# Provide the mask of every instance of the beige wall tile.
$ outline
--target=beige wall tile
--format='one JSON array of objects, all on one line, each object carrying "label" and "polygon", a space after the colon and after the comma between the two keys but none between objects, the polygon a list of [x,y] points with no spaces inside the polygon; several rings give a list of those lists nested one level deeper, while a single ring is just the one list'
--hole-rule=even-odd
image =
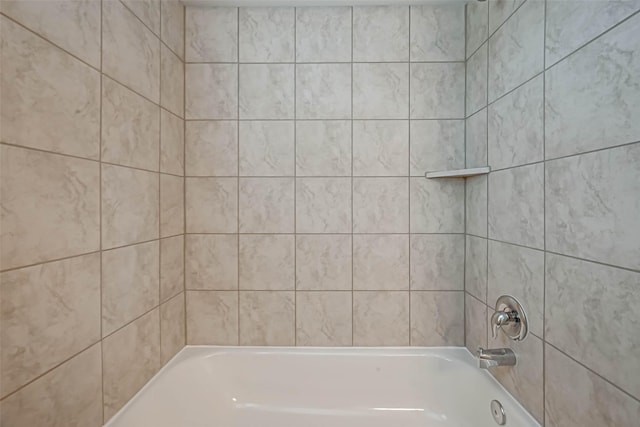
[{"label": "beige wall tile", "polygon": [[102,244],[104,249],[158,238],[159,228],[159,184],[158,175],[155,173],[102,164]]},{"label": "beige wall tile", "polygon": [[234,121],[186,121],[186,175],[191,176],[238,176],[238,122]]},{"label": "beige wall tile", "polygon": [[238,180],[234,178],[186,178],[186,231],[190,233],[218,233],[237,232],[238,224]]},{"label": "beige wall tile", "polygon": [[130,90],[107,77],[103,77],[102,97],[102,154],[101,161],[156,171],[158,171],[160,135],[160,122],[159,107]]},{"label": "beige wall tile", "polygon": [[352,237],[348,235],[305,235],[297,234],[296,239],[296,290],[352,290]]},{"label": "beige wall tile", "polygon": [[464,217],[465,213],[465,179],[429,180],[422,178],[411,178],[410,187],[411,207],[410,218],[410,228],[412,233],[461,233],[465,231]]},{"label": "beige wall tile", "polygon": [[238,65],[234,64],[185,64],[185,119],[236,119],[238,115]]},{"label": "beige wall tile", "polygon": [[289,178],[240,178],[239,222],[240,232],[247,233],[290,233],[294,231],[294,178]]},{"label": "beige wall tile", "polygon": [[160,240],[160,302],[163,302],[184,290],[184,236],[181,235]]},{"label": "beige wall tile", "polygon": [[409,317],[409,292],[401,291],[358,291],[353,293],[353,345],[360,346],[408,346],[410,342]]},{"label": "beige wall tile", "polygon": [[102,333],[105,337],[159,304],[159,262],[160,250],[158,240],[146,243],[111,250],[102,252]]},{"label": "beige wall tile", "polygon": [[96,344],[54,369],[1,402],[0,403],[1,421],[3,426],[42,426],[59,427],[82,426],[102,426],[102,391],[101,348],[100,344]]},{"label": "beige wall tile", "polygon": [[[3,66],[0,82],[2,89],[0,96],[0,118],[3,124],[0,135],[3,142],[26,146],[94,159],[99,158],[100,130],[100,77],[99,73],[4,17],[0,17],[1,52],[0,57]],[[32,12],[42,16],[43,24],[54,18],[43,12],[36,12],[43,3],[23,2],[6,2],[12,12],[29,14],[33,20]],[[58,11],[59,5],[45,6]]]},{"label": "beige wall tile", "polygon": [[237,62],[238,58],[238,8],[228,7],[188,7],[186,11],[186,29],[185,56],[187,62]]},{"label": "beige wall tile", "polygon": [[244,176],[294,176],[294,149],[295,145],[294,134],[294,121],[245,121],[239,123],[239,175]]},{"label": "beige wall tile", "polygon": [[186,291],[186,299],[187,345],[238,345],[238,291]]},{"label": "beige wall tile", "polygon": [[122,0],[125,5],[148,27],[158,36],[160,33],[160,0]]},{"label": "beige wall tile", "polygon": [[412,291],[410,300],[411,316],[411,346],[462,346],[465,340],[464,323],[464,315],[461,309],[464,305],[464,292],[426,291]]},{"label": "beige wall tile", "polygon": [[346,120],[334,121],[303,121],[297,120],[296,125],[296,176],[351,176],[351,122]]},{"label": "beige wall tile", "polygon": [[239,311],[240,345],[276,345],[287,346],[294,345],[295,339],[295,299],[293,291],[240,291]]},{"label": "beige wall tile", "polygon": [[184,178],[171,175],[160,174],[160,237],[166,237],[184,233]]},{"label": "beige wall tile", "polygon": [[157,37],[146,27],[120,1],[103,1],[102,69],[104,73],[156,103],[160,101],[160,43]]},{"label": "beige wall tile", "polygon": [[160,306],[161,354],[161,364],[163,365],[169,361],[174,355],[184,347],[185,343],[185,308],[184,293],[181,293]]},{"label": "beige wall tile", "polygon": [[160,117],[161,123],[160,156],[160,172],[169,173],[176,175],[184,175],[184,138],[184,120],[174,115],[163,109],[162,108]]},{"label": "beige wall tile", "polygon": [[3,13],[65,50],[96,68],[100,67],[100,38],[101,2],[88,0],[80,1],[34,1],[4,0],[1,8]]},{"label": "beige wall tile", "polygon": [[161,57],[160,100],[161,106],[172,112],[180,117],[184,118],[184,63],[168,48],[163,44],[161,46]]},{"label": "beige wall tile", "polygon": [[294,119],[294,106],[295,102],[294,95],[295,90],[294,64],[241,64],[239,70],[239,111],[241,119],[253,119],[257,120],[272,119]]},{"label": "beige wall tile", "polygon": [[254,8],[241,8],[239,15],[239,49],[240,61],[245,62],[294,62],[295,8],[262,8],[256,7]]},{"label": "beige wall tile", "polygon": [[109,420],[160,368],[160,324],[159,309],[155,309],[103,340],[103,381],[104,403],[104,421]]},{"label": "beige wall tile", "polygon": [[296,232],[303,233],[347,233],[352,231],[352,196],[351,179],[347,178],[297,178],[296,183]]},{"label": "beige wall tile", "polygon": [[186,236],[186,288],[194,290],[238,290],[238,235],[199,235],[191,234]]},{"label": "beige wall tile", "polygon": [[184,44],[185,22],[185,8],[180,1],[173,0],[161,0],[161,39],[182,59],[184,59]]},{"label": "beige wall tile", "polygon": [[0,264],[6,269],[99,250],[99,165],[95,162],[2,145],[0,149],[1,164],[0,177],[0,203],[2,207],[0,215]]},{"label": "beige wall tile", "polygon": [[411,235],[410,257],[411,261],[410,284],[412,290],[464,290],[465,258],[465,243],[463,234],[438,234]]},{"label": "beige wall tile", "polygon": [[296,345],[303,346],[347,346],[352,344],[352,292],[337,292],[298,292],[296,296]]},{"label": "beige wall tile", "polygon": [[295,236],[291,235],[240,235],[239,244],[239,289],[244,290],[293,290],[295,286]]},{"label": "beige wall tile", "polygon": [[353,121],[353,176],[408,176],[408,171],[407,159],[409,155],[409,122],[402,120],[377,120],[373,121]]},{"label": "beige wall tile", "polygon": [[409,209],[409,181],[405,178],[353,178],[353,231],[359,233],[405,233],[409,231],[409,217],[407,213]]},{"label": "beige wall tile", "polygon": [[487,323],[485,320],[487,317],[487,306],[482,302],[473,297],[469,294],[465,292],[465,326],[466,346],[471,353],[475,354],[479,347],[487,348]]},{"label": "beige wall tile", "polygon": [[409,235],[353,235],[353,288],[359,290],[409,290]]},{"label": "beige wall tile", "polygon": [[0,332],[0,360],[2,367],[0,378],[0,396],[4,396],[37,377],[100,339],[100,254],[92,254],[6,272],[0,274],[0,321],[2,325]]}]

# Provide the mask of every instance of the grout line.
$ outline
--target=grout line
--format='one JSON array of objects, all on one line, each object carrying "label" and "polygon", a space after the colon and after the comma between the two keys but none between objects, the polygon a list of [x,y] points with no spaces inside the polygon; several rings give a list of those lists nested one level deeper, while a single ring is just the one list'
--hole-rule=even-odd
[{"label": "grout line", "polygon": [[[542,277],[543,282],[542,305],[542,352],[542,402],[543,406],[542,417],[542,425],[546,426],[546,354],[545,350],[546,328],[546,280],[547,276],[546,271],[547,266],[546,261],[546,192],[546,161],[543,161],[543,199],[542,205],[543,211],[543,251],[544,249]],[[546,107],[546,72],[544,70],[542,80],[543,89],[542,98],[542,138],[543,160],[546,158]],[[543,33],[543,45],[542,49],[543,59],[543,68],[546,68],[546,45],[547,23],[547,0],[544,1],[543,24],[544,28]]]},{"label": "grout line", "polygon": [[360,235],[364,236],[385,235],[438,235],[453,236],[458,235],[463,236],[466,234],[461,232],[455,233],[424,233],[416,232],[408,233],[410,232],[396,233],[371,233],[353,232],[355,233],[345,232],[341,233],[337,232],[324,233],[320,232],[302,232],[298,233],[292,232],[245,232],[241,233],[229,232],[191,232],[185,234],[190,235],[234,235],[238,234],[243,235],[292,235],[296,234],[305,235],[319,235],[323,236],[340,235]]},{"label": "grout line", "polygon": [[202,62],[187,62],[186,65],[212,65],[216,64],[221,65],[231,65],[235,64],[248,65],[324,65],[338,65],[361,64],[461,64],[465,62],[464,59],[460,61],[338,61],[316,62],[277,61],[269,62],[228,62],[224,61]]},{"label": "grout line", "polygon": [[353,124],[354,120],[354,65],[353,61],[354,57],[354,7],[350,6],[350,15],[351,23],[350,28],[351,44],[350,48],[351,58],[351,92],[350,96],[351,104],[350,137],[350,159],[351,195],[351,346],[355,345],[355,303],[354,280],[354,265],[355,261],[354,254],[354,176],[354,170],[353,166],[354,162],[353,150],[354,132]]},{"label": "grout line", "polygon": [[[467,101],[467,77],[468,63],[473,54],[468,56],[466,55],[467,49],[467,40],[468,10],[469,4],[464,4],[464,45],[465,57],[464,90],[464,113],[465,117],[463,129],[464,129],[464,150],[463,155],[465,167],[468,167],[467,156]],[[463,288],[466,293],[467,289],[467,278],[466,274],[467,262],[467,182],[465,179],[464,190],[464,198],[463,202],[464,210],[464,234],[463,261]],[[467,309],[466,298],[463,298],[462,316],[463,318],[463,341],[466,348],[467,345]]]},{"label": "grout line", "polygon": [[[252,118],[246,119],[239,119],[242,122],[292,122],[344,122],[353,120],[354,121],[407,121],[409,118],[396,118],[392,117],[382,118],[343,118],[330,117],[328,118],[311,118],[297,119],[287,118],[283,119],[269,118],[264,118],[258,119]],[[185,121],[192,122],[234,122],[238,119],[231,118],[190,118]],[[411,121],[461,121],[465,120],[465,117],[430,118],[424,117],[422,118],[412,118]]]},{"label": "grout line", "polygon": [[[408,276],[408,287],[409,291],[408,296],[408,343],[410,347],[412,343],[411,305],[411,270],[411,213],[411,180],[409,176],[407,179],[407,207],[408,205],[407,214],[409,229],[409,234],[407,239],[408,243],[408,253],[407,251],[409,273]],[[411,167],[411,123],[412,119],[411,110],[411,78],[412,68],[410,63],[408,66],[408,80],[407,84],[408,88],[408,98],[407,102],[408,108],[407,138],[408,142],[408,157],[407,161],[408,169],[408,175],[410,175]],[[412,10],[413,6],[409,6],[408,29],[409,36],[408,51],[409,62],[411,59],[411,24]]]},{"label": "grout line", "polygon": [[[160,307],[162,304],[162,294],[161,290],[162,286],[162,221],[163,216],[162,207],[162,191],[161,186],[162,182],[160,173],[162,160],[162,109],[158,108],[158,123],[159,127],[158,140],[158,151],[157,155],[158,161],[158,237],[158,299]],[[162,76],[162,71],[163,55],[162,44],[160,40],[160,33],[157,37],[159,46],[160,66],[158,71],[159,95],[160,104],[163,103]],[[161,309],[158,309],[158,332],[159,352],[158,356],[159,362],[159,367],[162,367],[162,320]],[[160,10],[160,23],[159,34],[161,30],[162,13],[161,4],[159,4]]]},{"label": "grout line", "polygon": [[236,123],[237,171],[238,177],[236,181],[237,195],[236,205],[237,217],[236,225],[237,259],[237,280],[236,285],[237,307],[237,313],[236,318],[238,327],[237,332],[237,345],[241,344],[241,321],[240,288],[240,202],[240,118],[240,34],[240,10],[239,6],[236,10],[237,14],[237,19],[236,36],[237,44],[236,48],[237,52],[237,65],[236,69],[237,75],[237,95]]},{"label": "grout line", "polygon": [[100,5],[100,92],[99,96],[100,102],[100,116],[99,121],[100,125],[99,142],[99,197],[99,239],[100,261],[100,340],[100,348],[101,370],[100,374],[101,392],[101,403],[102,423],[106,422],[104,409],[105,405],[104,398],[105,393],[104,376],[104,354],[102,342],[103,338],[103,265],[102,218],[102,188],[103,184],[102,177],[102,124],[103,88],[104,73],[102,75],[103,63],[103,43],[104,23],[103,3],[101,0]]},{"label": "grout line", "polygon": [[[187,229],[187,214],[186,209],[187,205],[186,194],[186,174],[187,170],[186,159],[186,145],[187,139],[186,120],[182,120],[183,145],[182,173],[183,177],[183,228],[182,232],[183,246],[183,263],[182,267],[183,289],[183,346],[187,346],[188,338],[187,315],[187,295],[186,291],[187,283],[187,237],[186,233]],[[181,58],[183,70],[183,109],[184,115],[186,118],[186,67],[184,59],[186,58],[186,39],[187,15],[185,6],[180,6],[182,9],[182,28],[183,32],[182,37],[183,58]]]},{"label": "grout line", "polygon": [[294,178],[293,187],[293,195],[294,207],[293,211],[294,223],[293,225],[294,229],[294,279],[293,287],[294,305],[294,319],[293,330],[294,334],[293,338],[294,346],[297,346],[297,324],[298,320],[297,316],[298,312],[297,295],[297,220],[297,160],[296,156],[297,138],[297,127],[295,121],[298,115],[297,108],[297,73],[298,69],[297,58],[297,12],[298,8],[294,7],[293,10],[294,15],[293,22],[294,29],[293,40],[293,55],[295,63],[294,65],[293,86],[294,84],[293,97],[294,136],[293,169]]}]

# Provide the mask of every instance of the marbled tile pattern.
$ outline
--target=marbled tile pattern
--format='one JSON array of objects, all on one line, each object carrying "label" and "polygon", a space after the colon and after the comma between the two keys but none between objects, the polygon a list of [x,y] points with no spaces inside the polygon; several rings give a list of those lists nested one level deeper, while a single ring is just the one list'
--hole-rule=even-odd
[{"label": "marbled tile pattern", "polygon": [[329,234],[317,235],[309,235],[297,234],[296,239],[296,290],[351,290],[352,276],[352,238],[348,235],[333,235]]},{"label": "marbled tile pattern", "polygon": [[158,36],[160,32],[160,0],[122,0],[123,3],[148,27]]},{"label": "marbled tile pattern", "polygon": [[553,158],[627,143],[640,141],[640,123],[637,119],[640,114],[640,105],[637,101],[640,96],[640,84],[637,77],[640,72],[640,38],[638,34],[640,15],[636,15],[553,67],[545,75],[546,90],[545,105],[545,124],[546,158]]},{"label": "marbled tile pattern", "polygon": [[103,252],[102,257],[102,328],[103,336],[107,336],[159,304],[159,262],[160,246],[158,241],[151,242],[115,249]]},{"label": "marbled tile pattern", "polygon": [[412,119],[448,119],[461,118],[465,117],[464,95],[465,65],[461,63],[413,63],[411,67],[411,75],[410,114]]},{"label": "marbled tile pattern", "polygon": [[179,294],[160,306],[160,322],[161,344],[160,350],[161,354],[161,363],[164,364],[170,360],[174,355],[184,347],[185,343],[185,308],[184,293]]},{"label": "marbled tile pattern", "polygon": [[408,346],[410,341],[409,322],[409,292],[401,291],[358,291],[353,293],[353,344],[357,346]]},{"label": "marbled tile pattern", "polygon": [[411,290],[464,290],[464,262],[465,244],[463,235],[441,234],[413,234],[411,238],[411,277],[410,282]]},{"label": "marbled tile pattern", "polygon": [[295,238],[291,235],[241,235],[239,243],[239,290],[293,290],[295,286]]},{"label": "marbled tile pattern", "polygon": [[180,235],[160,240],[160,302],[164,302],[168,299],[173,297],[179,293],[184,289],[184,236]]},{"label": "marbled tile pattern", "polygon": [[238,58],[238,9],[231,7],[187,7],[186,12],[186,27],[185,58],[186,62],[236,62]]},{"label": "marbled tile pattern", "polygon": [[294,65],[290,64],[241,64],[239,74],[239,107],[241,119],[294,119],[294,90],[295,84]]},{"label": "marbled tile pattern", "polygon": [[296,119],[349,119],[351,115],[351,64],[305,64],[296,66]]},{"label": "marbled tile pattern", "polygon": [[186,64],[185,69],[185,113],[186,119],[236,119],[238,115],[238,66],[233,64]]},{"label": "marbled tile pattern", "polygon": [[402,120],[353,121],[353,176],[404,176],[408,175],[407,164],[407,159],[409,151],[409,122]]},{"label": "marbled tile pattern", "polygon": [[347,346],[352,344],[352,294],[348,292],[298,292],[296,306],[296,344],[303,346]]},{"label": "marbled tile pattern", "polygon": [[176,175],[184,175],[184,120],[161,108],[160,123],[161,121],[160,138],[160,171],[164,173],[168,173]]},{"label": "marbled tile pattern", "polygon": [[488,50],[486,42],[469,58],[466,64],[466,114],[471,115],[487,105],[487,60]]},{"label": "marbled tile pattern", "polygon": [[254,178],[242,178],[239,185],[239,231],[245,233],[292,233],[295,227],[294,190],[294,178],[270,178],[266,179]]},{"label": "marbled tile pattern", "polygon": [[409,7],[378,6],[376,7],[359,7],[353,9],[353,61],[367,62],[392,61],[408,61],[409,51]]},{"label": "marbled tile pattern", "polygon": [[466,126],[466,167],[480,167],[488,165],[487,156],[488,158],[487,137],[487,108],[485,108],[476,113],[472,116],[467,118],[465,122]]},{"label": "marbled tile pattern", "polygon": [[351,26],[352,13],[351,8],[341,7],[315,7],[311,8],[296,8],[296,62],[351,62],[352,31]]},{"label": "marbled tile pattern", "polygon": [[358,290],[409,290],[409,235],[386,235],[354,235],[353,240],[353,289]]},{"label": "marbled tile pattern", "polygon": [[489,193],[488,226],[489,238],[540,249],[543,249],[544,237],[544,168],[543,164],[539,163],[533,165],[504,170],[493,173],[489,176]]},{"label": "marbled tile pattern", "polygon": [[100,339],[100,255],[93,254],[1,273],[0,277],[2,284],[1,289],[0,319],[2,323],[0,360],[2,367],[0,378],[0,396],[4,396],[44,373],[78,352]]},{"label": "marbled tile pattern", "polygon": [[464,201],[465,183],[463,179],[434,180],[427,180],[423,178],[411,178],[410,185],[411,208],[410,213],[410,229],[412,233],[464,233]]},{"label": "marbled tile pattern", "polygon": [[482,237],[487,237],[487,195],[488,185],[486,176],[478,176],[466,179],[466,200],[465,204],[466,212],[466,233]]},{"label": "marbled tile pattern", "polygon": [[103,2],[102,37],[102,71],[110,77],[117,80],[154,102],[158,103],[160,96],[160,41],[148,28],[141,24],[137,17],[120,2],[114,1]]},{"label": "marbled tile pattern", "polygon": [[466,54],[465,58],[469,58],[488,37],[488,14],[489,2],[473,2],[467,4],[466,13]]},{"label": "marbled tile pattern", "polygon": [[[1,49],[0,57],[3,67],[0,82],[2,89],[0,96],[2,128],[0,134],[3,142],[94,159],[99,158],[100,124],[100,74],[96,71],[2,16],[0,20]],[[3,2],[3,7],[17,14],[19,10],[31,15],[34,2]],[[43,12],[42,26],[48,20]],[[52,5],[46,8],[58,9]],[[42,126],[33,126],[38,122]]]},{"label": "marbled tile pattern", "polygon": [[507,95],[488,107],[488,156],[493,170],[536,162],[543,160],[544,141],[543,134],[544,130],[543,91],[543,76],[538,76]]},{"label": "marbled tile pattern", "polygon": [[160,0],[161,6],[161,40],[175,53],[182,59],[185,60],[184,44],[185,46],[185,8],[180,2],[173,0]]},{"label": "marbled tile pattern", "polygon": [[240,292],[239,313],[240,345],[278,345],[282,346],[295,345],[295,300],[293,291],[245,291]]},{"label": "marbled tile pattern", "polygon": [[412,120],[410,124],[410,176],[424,176],[425,172],[432,171],[464,168],[465,158],[465,126],[463,120]]},{"label": "marbled tile pattern", "polygon": [[237,232],[238,222],[238,183],[236,178],[186,178],[185,206],[186,216],[186,232],[193,233],[220,233]]},{"label": "marbled tile pattern", "polygon": [[469,294],[465,292],[465,326],[466,346],[470,352],[475,353],[479,347],[487,348],[487,333],[488,333],[486,320],[487,316],[487,306],[482,302],[478,300]]},{"label": "marbled tile pattern", "polygon": [[464,292],[412,292],[411,297],[411,345],[418,346],[461,346],[464,342],[464,326],[462,316],[458,316],[457,311],[464,306]]},{"label": "marbled tile pattern", "polygon": [[296,183],[296,232],[301,233],[349,233],[353,227],[351,221],[352,215],[351,182],[350,178],[297,178]]},{"label": "marbled tile pattern", "polygon": [[465,39],[464,35],[465,17],[465,11],[463,5],[424,5],[426,6],[411,6],[410,13],[411,35],[410,40],[410,53],[412,61],[460,61],[465,59]]},{"label": "marbled tile pattern", "polygon": [[[293,62],[295,45],[294,39],[295,23],[295,8],[259,8],[241,8],[239,15],[239,49],[241,62]],[[219,43],[216,39],[215,44]]]},{"label": "marbled tile pattern", "polygon": [[[241,176],[294,176],[294,135],[295,129],[293,121],[248,121],[239,123],[239,172]],[[227,144],[222,154],[232,154],[232,149]],[[221,143],[231,143],[233,138],[227,137],[224,142],[224,135],[221,139]],[[228,168],[231,175],[235,174],[231,169],[233,161]]]},{"label": "marbled tile pattern", "polygon": [[[489,40],[488,98],[490,103],[543,70],[544,64],[544,2],[534,0],[525,2],[515,13]],[[493,2],[490,7],[496,4],[501,2]]]},{"label": "marbled tile pattern", "polygon": [[168,48],[163,44],[161,47],[161,72],[160,105],[180,117],[184,117],[184,64],[181,59],[177,56]]},{"label": "marbled tile pattern", "polygon": [[186,316],[187,344],[192,345],[238,345],[238,292],[234,291],[186,291]]},{"label": "marbled tile pattern", "polygon": [[409,82],[409,69],[408,64],[392,63],[380,63],[376,64],[353,64],[353,118],[358,119],[408,119]]},{"label": "marbled tile pattern", "polygon": [[351,176],[351,122],[344,120],[338,121],[296,121],[296,175],[301,176]]},{"label": "marbled tile pattern", "polygon": [[185,284],[187,290],[238,290],[238,237],[233,235],[190,234],[186,236],[186,247]]},{"label": "marbled tile pattern", "polygon": [[487,239],[469,235],[466,236],[465,279],[465,291],[483,302],[487,301],[487,260],[488,243]]},{"label": "marbled tile pattern", "polygon": [[409,197],[408,179],[404,178],[353,178],[353,231],[357,233],[406,233],[409,229],[408,207]]},{"label": "marbled tile pattern", "polygon": [[187,176],[234,176],[238,174],[238,122],[234,121],[187,121],[185,132],[185,172]]},{"label": "marbled tile pattern", "polygon": [[184,233],[184,178],[171,175],[161,174],[160,179],[160,237],[168,237]]}]

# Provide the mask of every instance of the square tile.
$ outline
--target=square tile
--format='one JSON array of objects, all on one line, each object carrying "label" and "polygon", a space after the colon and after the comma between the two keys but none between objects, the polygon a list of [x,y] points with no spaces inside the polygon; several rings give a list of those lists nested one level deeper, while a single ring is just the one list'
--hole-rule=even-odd
[{"label": "square tile", "polygon": [[539,249],[544,247],[544,164],[534,164],[495,172],[489,175],[489,184],[488,230],[489,238]]},{"label": "square tile", "polygon": [[238,231],[238,178],[186,178],[185,208],[186,212],[186,233],[232,233]]},{"label": "square tile", "polygon": [[351,121],[296,121],[296,176],[351,176]]},{"label": "square tile", "polygon": [[461,120],[413,120],[410,124],[410,175],[415,176],[424,176],[425,172],[432,171],[455,169],[464,169],[465,153],[465,122]]},{"label": "square tile", "polygon": [[163,365],[167,362],[185,346],[185,307],[184,294],[182,293],[160,306],[161,354],[161,362]]},{"label": "square tile", "polygon": [[100,254],[92,254],[0,273],[2,300],[0,319],[2,323],[2,349],[0,356],[2,367],[0,374],[0,396],[5,396],[53,368],[100,338]]},{"label": "square tile", "polygon": [[295,344],[295,299],[293,291],[240,291],[240,345],[290,346]]},{"label": "square tile", "polygon": [[103,73],[141,94],[155,103],[159,103],[160,97],[160,42],[156,35],[150,30],[132,13],[119,1],[108,1],[103,3],[102,12],[102,69]]},{"label": "square tile", "polygon": [[552,251],[633,269],[640,269],[640,205],[637,197],[640,192],[640,144],[636,144],[552,161],[546,163],[545,193],[546,233],[546,249]]},{"label": "square tile", "polygon": [[296,290],[352,290],[352,239],[350,235],[309,235],[297,234],[296,239]]},{"label": "square tile", "polygon": [[410,114],[412,119],[462,119],[465,115],[465,63],[413,63],[411,67],[411,85]]},{"label": "square tile", "polygon": [[465,199],[465,179],[429,180],[422,178],[411,178],[410,185],[411,208],[410,213],[410,228],[412,233],[464,233],[465,229],[464,219]]},{"label": "square tile", "polygon": [[238,115],[238,65],[234,64],[185,64],[185,119],[236,119]]},{"label": "square tile", "polygon": [[408,346],[410,342],[409,309],[409,291],[359,291],[353,293],[353,345],[358,346]]},{"label": "square tile", "polygon": [[241,64],[239,73],[240,81],[239,103],[240,107],[240,119],[294,119],[294,92],[295,80],[293,64]]},{"label": "square tile", "polygon": [[240,235],[239,244],[239,290],[295,290],[295,235],[273,235]]},{"label": "square tile", "polygon": [[402,120],[377,120],[373,121],[353,121],[353,176],[408,176],[409,140],[409,122]]},{"label": "square tile", "polygon": [[429,292],[411,291],[411,346],[462,346],[465,340],[464,323],[464,316],[460,308],[464,306],[464,292]]},{"label": "square tile", "polygon": [[232,7],[196,7],[190,6],[185,8],[186,17],[185,46],[185,62],[238,62],[238,8]]},{"label": "square tile", "polygon": [[238,291],[186,291],[186,330],[187,334],[186,341],[188,345],[238,345],[239,330],[238,325]]},{"label": "square tile", "polygon": [[154,173],[122,167],[102,164],[102,248],[106,249],[159,238],[159,183],[158,174]]},{"label": "square tile", "polygon": [[101,289],[102,301],[102,331],[103,337],[109,335],[159,304],[159,268],[160,246],[158,240],[150,242],[102,252],[102,285]]},{"label": "square tile", "polygon": [[352,294],[348,292],[298,292],[296,303],[296,345],[303,346],[350,346],[352,342]]},{"label": "square tile", "polygon": [[351,178],[297,178],[296,183],[296,232],[301,233],[351,233]]},{"label": "square tile", "polygon": [[296,62],[351,62],[351,55],[352,31],[351,32],[352,17],[351,8],[345,7],[305,7],[296,9]]},{"label": "square tile", "polygon": [[357,62],[392,61],[409,61],[409,6],[376,6],[374,7],[353,7],[353,60]]},{"label": "square tile", "polygon": [[160,237],[168,237],[184,233],[184,178],[171,175],[161,174],[160,177]]},{"label": "square tile", "polygon": [[465,252],[465,246],[464,235],[439,234],[427,235],[413,234],[411,238],[410,256],[411,260],[411,290],[464,290]]},{"label": "square tile", "polygon": [[186,121],[185,147],[186,157],[186,175],[191,176],[238,176],[238,122],[234,121]]},{"label": "square tile", "polygon": [[294,160],[295,130],[293,121],[244,121],[239,123],[239,170],[240,176],[294,176]]},{"label": "square tile", "polygon": [[353,235],[353,288],[357,290],[409,290],[409,235],[392,235]]},{"label": "square tile", "polygon": [[411,61],[465,61],[465,5],[430,5],[410,7],[410,27],[411,31],[410,40]]},{"label": "square tile", "polygon": [[296,66],[296,85],[295,89],[296,95],[296,119],[351,119],[351,80],[352,68],[351,64],[301,64]]},{"label": "square tile", "polygon": [[282,7],[278,8],[272,7],[242,7],[239,13],[239,38],[240,62],[293,62],[295,46],[295,9]]},{"label": "square tile", "polygon": [[0,262],[3,270],[98,250],[100,245],[100,198],[99,165],[95,162],[2,145],[0,152],[1,165],[0,172],[0,220],[2,224],[0,232]]},{"label": "square tile", "polygon": [[185,284],[187,290],[238,290],[238,235],[191,234],[186,236],[186,271]]},{"label": "square tile", "polygon": [[353,118],[358,119],[408,119],[409,95],[409,69],[408,64],[388,64],[353,64]]},{"label": "square tile", "polygon": [[408,178],[353,178],[353,231],[357,233],[406,233],[409,229],[409,220],[408,216],[409,204]]},{"label": "square tile", "polygon": [[[100,74],[69,55],[3,16],[0,20],[0,32],[3,42],[0,60],[3,65],[0,80],[2,91],[0,98],[1,104],[12,108],[1,108],[0,117],[3,125],[0,135],[3,142],[94,159],[100,158]],[[27,2],[2,2],[3,11],[19,16],[35,13],[42,17],[37,20],[43,25],[53,18],[48,11],[60,9],[60,4]],[[64,32],[70,28],[56,23],[55,27]],[[73,8],[77,3],[70,3],[68,8]],[[93,7],[87,4],[82,9]]]},{"label": "square tile", "polygon": [[293,233],[295,228],[294,187],[294,178],[240,178],[239,222],[240,232],[245,233]]}]

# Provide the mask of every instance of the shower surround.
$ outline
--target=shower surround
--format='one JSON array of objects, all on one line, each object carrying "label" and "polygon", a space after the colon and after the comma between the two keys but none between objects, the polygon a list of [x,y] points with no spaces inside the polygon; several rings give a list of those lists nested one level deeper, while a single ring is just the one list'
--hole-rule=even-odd
[{"label": "shower surround", "polygon": [[[640,361],[637,320],[640,303],[640,121],[639,1],[607,2],[516,0],[387,7],[274,8],[200,8],[169,0],[4,1],[0,2],[1,73],[0,296],[0,425],[98,426],[109,419],[185,344],[336,346],[423,346],[512,347],[519,361],[514,368],[491,369],[492,374],[545,426],[631,426],[640,417]],[[491,339],[487,325],[497,296],[510,293],[524,303],[532,332],[522,344]],[[488,165],[493,169],[487,177],[425,180],[423,172]]]}]

